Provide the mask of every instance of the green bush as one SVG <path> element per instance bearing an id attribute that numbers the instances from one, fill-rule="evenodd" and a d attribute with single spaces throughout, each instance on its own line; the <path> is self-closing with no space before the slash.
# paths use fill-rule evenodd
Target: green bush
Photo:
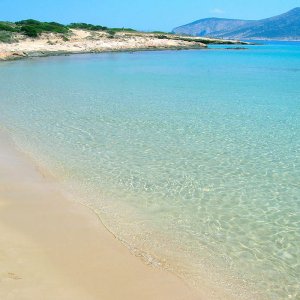
<path id="1" fill-rule="evenodd" d="M 67 36 L 63 35 L 62 38 L 62 40 L 66 42 L 67 41 L 69 41 L 69 38 Z"/>
<path id="2" fill-rule="evenodd" d="M 126 28 L 122 27 L 124 28 L 109 28 L 110 31 L 119 32 L 125 31 L 128 32 L 137 32 L 137 31 L 131 28 Z"/>
<path id="3" fill-rule="evenodd" d="M 63 25 L 53 22 L 49 23 L 43 23 L 36 29 L 40 29 L 41 32 L 49 32 L 60 33 L 64 33 L 68 32 L 68 28 Z"/>
<path id="4" fill-rule="evenodd" d="M 26 35 L 30 37 L 36 37 L 40 35 L 41 33 L 45 32 L 62 33 L 66 33 L 68 32 L 68 28 L 66 26 L 56 22 L 41 22 L 36 20 L 30 19 L 28 20 L 24 20 L 14 23 L 17 25 L 21 26 L 20 30 Z"/>
<path id="5" fill-rule="evenodd" d="M 37 25 L 41 24 L 41 22 L 33 19 L 29 19 L 25 20 L 22 20 L 14 23 L 17 25 Z"/>
<path id="6" fill-rule="evenodd" d="M 160 31 L 153 31 L 149 33 L 160 34 L 166 34 L 166 32 Z"/>
<path id="7" fill-rule="evenodd" d="M 14 26 L 10 23 L 0 22 L 0 31 L 5 31 L 14 32 L 18 31 L 17 27 Z"/>
<path id="8" fill-rule="evenodd" d="M 10 43 L 14 41 L 13 40 L 11 32 L 4 31 L 0 31 L 0 42 L 6 43 Z"/>
<path id="9" fill-rule="evenodd" d="M 84 23 L 72 23 L 68 25 L 69 28 L 78 29 L 90 30 L 95 31 L 103 31 L 108 29 L 108 28 L 103 26 L 90 24 Z"/>
<path id="10" fill-rule="evenodd" d="M 110 29 L 106 31 L 110 36 L 114 36 L 116 33 L 116 31 Z"/>
<path id="11" fill-rule="evenodd" d="M 29 37 L 38 37 L 38 36 L 40 33 L 36 28 L 34 25 L 25 25 L 21 27 L 21 31 L 26 35 Z"/>
<path id="12" fill-rule="evenodd" d="M 156 35 L 155 37 L 159 39 L 168 39 L 168 36 L 164 35 Z"/>

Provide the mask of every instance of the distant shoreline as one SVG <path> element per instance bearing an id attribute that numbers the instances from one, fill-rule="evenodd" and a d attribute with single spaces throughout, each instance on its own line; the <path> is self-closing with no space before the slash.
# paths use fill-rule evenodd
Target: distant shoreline
<path id="1" fill-rule="evenodd" d="M 282 14 L 258 20 L 253 20 L 237 18 L 238 19 L 218 18 L 208 18 L 200 19 L 184 25 L 174 28 L 172 32 L 179 34 L 185 34 L 194 35 L 203 34 L 206 36 L 211 36 L 230 39 L 255 40 L 288 40 L 290 41 L 295 40 L 300 41 L 300 32 L 299 28 L 300 12 L 300 7 L 296 7 Z"/>
<path id="2" fill-rule="evenodd" d="M 239 45 L 247 45 L 251 43 L 234 40 L 226 40 L 168 34 L 135 32 L 118 32 L 111 36 L 107 32 L 101 31 L 97 32 L 88 30 L 76 29 L 72 29 L 70 34 L 67 39 L 62 35 L 58 33 L 43 33 L 38 37 L 32 38 L 19 34 L 15 42 L 7 43 L 0 43 L 0 61 L 14 60 L 33 57 L 40 57 L 62 55 L 114 52 L 154 51 L 159 50 L 178 50 L 201 49 L 206 49 L 208 45 L 212 44 Z"/>

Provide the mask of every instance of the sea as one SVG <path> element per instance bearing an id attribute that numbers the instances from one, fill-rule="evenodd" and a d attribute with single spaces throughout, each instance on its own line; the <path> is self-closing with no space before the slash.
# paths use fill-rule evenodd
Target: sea
<path id="1" fill-rule="evenodd" d="M 241 46 L 248 49 L 231 49 L 237 46 L 211 46 L 206 50 L 154 51 L 74 55 L 27 59 L 0 63 L 0 129 L 8 131 L 18 147 L 33 159 L 35 163 L 52 174 L 75 199 L 95 211 L 109 230 L 136 255 L 152 267 L 163 268 L 175 273 L 190 285 L 200 289 L 204 286 L 213 291 L 222 290 L 232 299 L 300 299 L 300 42 L 260 42 L 255 45 Z"/>

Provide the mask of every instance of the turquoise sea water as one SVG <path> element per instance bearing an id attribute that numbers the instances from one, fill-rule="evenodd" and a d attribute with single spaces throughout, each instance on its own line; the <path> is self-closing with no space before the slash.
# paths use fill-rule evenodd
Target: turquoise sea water
<path id="1" fill-rule="evenodd" d="M 225 50 L 217 46 L 215 50 L 193 51 L 174 51 L 108 54 L 42 58 L 0 64 L 0 126 L 8 129 L 20 147 L 59 178 L 83 202 L 99 213 L 107 227 L 134 252 L 149 263 L 170 269 L 194 285 L 218 288 L 238 299 L 300 299 L 300 43 L 269 43 L 243 51 Z"/>

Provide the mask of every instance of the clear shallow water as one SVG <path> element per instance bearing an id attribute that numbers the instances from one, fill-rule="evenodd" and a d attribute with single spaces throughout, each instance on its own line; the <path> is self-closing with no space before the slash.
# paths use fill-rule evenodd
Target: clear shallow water
<path id="1" fill-rule="evenodd" d="M 300 99 L 300 43 L 271 43 L 270 45 L 250 47 L 247 51 L 226 51 L 219 49 L 208 51 L 187 51 L 130 53 L 59 57 L 0 63 L 0 124 L 11 132 L 18 144 L 70 186 L 71 190 L 99 213 L 109 228 L 135 252 L 144 257 L 147 262 L 162 265 L 176 272 L 193 284 L 217 287 L 240 299 L 299 299 L 300 295 Z"/>

